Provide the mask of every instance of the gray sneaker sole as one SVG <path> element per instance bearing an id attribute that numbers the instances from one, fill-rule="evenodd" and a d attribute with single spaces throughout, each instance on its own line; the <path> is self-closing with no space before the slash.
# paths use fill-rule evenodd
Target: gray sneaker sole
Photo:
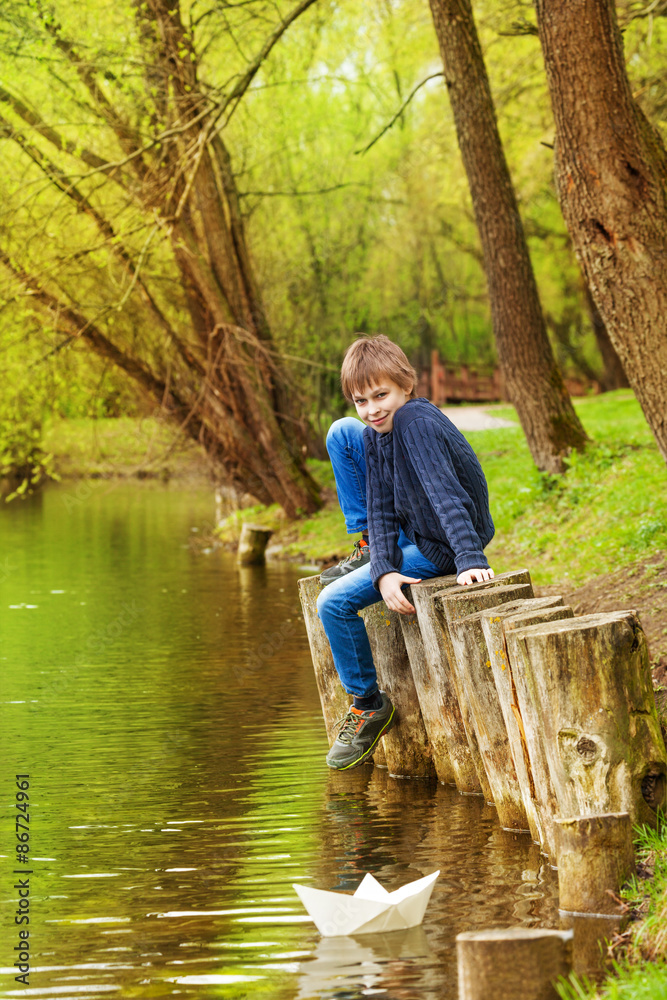
<path id="1" fill-rule="evenodd" d="M 384 726 L 377 735 L 372 744 L 361 756 L 348 763 L 341 765 L 330 763 L 327 758 L 327 766 L 336 770 L 346 770 L 360 765 L 365 762 L 377 745 L 380 738 L 392 727 L 396 710 L 392 704 L 392 711 Z"/>

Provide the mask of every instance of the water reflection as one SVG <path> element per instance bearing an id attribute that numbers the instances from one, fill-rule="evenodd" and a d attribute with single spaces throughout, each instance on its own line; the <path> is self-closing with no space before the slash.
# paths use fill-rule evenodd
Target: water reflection
<path id="1" fill-rule="evenodd" d="M 326 739 L 295 587 L 300 570 L 287 566 L 238 569 L 229 553 L 193 551 L 187 543 L 191 528 L 212 518 L 212 498 L 149 484 L 103 485 L 78 505 L 68 504 L 66 486 L 3 510 L 0 529 L 9 572 L 0 575 L 0 610 L 3 626 L 0 749 L 9 771 L 31 774 L 32 919 L 30 996 L 212 996 L 240 998 L 353 997 L 377 993 L 393 997 L 456 997 L 454 939 L 458 931 L 495 925 L 557 925 L 555 878 L 527 837 L 500 831 L 492 806 L 428 782 L 396 780 L 369 765 L 347 774 L 331 773 L 325 765 Z M 383 937 L 321 940 L 292 889 L 293 881 L 352 892 L 368 869 L 391 890 L 437 868 L 441 870 L 422 929 Z M 6 996 L 26 994 L 7 969 Z"/>

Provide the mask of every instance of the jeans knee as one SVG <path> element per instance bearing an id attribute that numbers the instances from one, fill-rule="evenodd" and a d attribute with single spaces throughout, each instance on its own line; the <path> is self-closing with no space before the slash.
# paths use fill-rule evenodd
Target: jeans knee
<path id="1" fill-rule="evenodd" d="M 318 615 L 323 624 L 327 615 L 327 611 L 331 603 L 330 596 L 327 592 L 327 588 L 324 588 L 318 596 L 316 604 Z"/>
<path id="2" fill-rule="evenodd" d="M 363 452 L 363 434 L 364 426 L 360 421 L 352 417 L 344 417 L 338 419 L 332 423 L 327 433 L 326 442 L 327 451 L 331 453 L 331 446 L 343 446 L 353 443 L 357 444 L 361 441 L 361 448 Z"/>

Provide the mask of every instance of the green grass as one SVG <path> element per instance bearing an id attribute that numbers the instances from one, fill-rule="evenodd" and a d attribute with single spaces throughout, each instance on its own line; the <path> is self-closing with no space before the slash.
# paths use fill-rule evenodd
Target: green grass
<path id="1" fill-rule="evenodd" d="M 486 551 L 494 568 L 501 571 L 525 562 L 530 568 L 537 585 L 567 580 L 579 585 L 594 576 L 608 573 L 667 547 L 667 469 L 634 396 L 627 389 L 578 400 L 574 403 L 591 441 L 584 454 L 572 454 L 566 476 L 539 475 L 532 463 L 521 429 L 503 429 L 466 434 L 480 459 L 488 480 L 496 537 Z M 513 411 L 502 411 L 510 418 Z"/>
<path id="2" fill-rule="evenodd" d="M 168 478 L 173 475 L 205 474 L 205 459 L 201 449 L 168 422 L 152 417 L 139 418 L 121 417 L 97 419 L 54 419 L 46 426 L 44 434 L 44 449 L 53 455 L 55 470 L 61 478 L 87 478 L 99 476 L 157 476 Z"/>

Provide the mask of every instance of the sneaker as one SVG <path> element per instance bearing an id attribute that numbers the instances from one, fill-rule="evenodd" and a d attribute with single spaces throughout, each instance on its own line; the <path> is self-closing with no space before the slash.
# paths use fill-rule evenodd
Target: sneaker
<path id="1" fill-rule="evenodd" d="M 362 538 L 355 544 L 353 552 L 350 556 L 346 557 L 336 565 L 325 570 L 320 575 L 320 579 L 323 587 L 336 580 L 366 565 L 370 562 L 370 549 L 366 540 Z"/>
<path id="2" fill-rule="evenodd" d="M 380 692 L 382 696 L 382 706 L 375 710 L 362 711 L 351 706 L 345 718 L 341 722 L 342 728 L 327 756 L 326 761 L 329 767 L 340 770 L 355 767 L 361 764 L 371 756 L 381 736 L 393 726 L 395 719 L 395 709 L 385 692 Z"/>

